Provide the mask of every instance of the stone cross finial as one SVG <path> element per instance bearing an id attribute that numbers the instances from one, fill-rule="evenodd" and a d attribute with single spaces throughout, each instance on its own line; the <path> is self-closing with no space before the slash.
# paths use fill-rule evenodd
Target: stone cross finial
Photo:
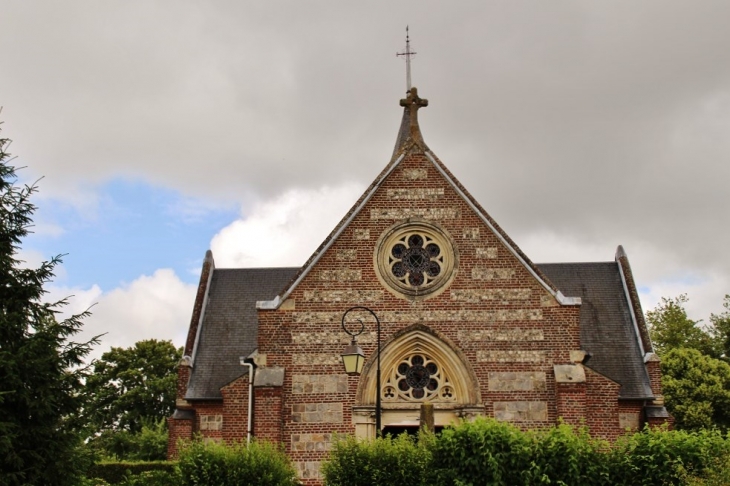
<path id="1" fill-rule="evenodd" d="M 428 100 L 419 98 L 418 96 L 416 87 L 412 87 L 408 93 L 407 98 L 400 100 L 400 105 L 407 108 L 409 112 L 410 126 L 410 134 L 414 141 L 422 145 L 424 143 L 423 140 L 418 122 L 417 113 L 419 108 L 428 106 Z"/>

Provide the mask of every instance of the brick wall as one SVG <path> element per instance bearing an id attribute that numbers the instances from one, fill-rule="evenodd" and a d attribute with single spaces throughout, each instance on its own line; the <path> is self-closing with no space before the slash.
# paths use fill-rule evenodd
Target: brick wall
<path id="1" fill-rule="evenodd" d="M 477 382 L 476 400 L 469 404 L 467 416 L 479 412 L 529 428 L 554 424 L 560 416 L 567 424 L 586 424 L 594 435 L 611 440 L 636 422 L 637 404 L 618 402 L 619 384 L 586 368 L 585 381 L 574 383 L 556 381 L 555 365 L 572 367 L 571 351 L 580 350 L 580 306 L 561 305 L 509 249 L 510 241 L 493 232 L 422 154 L 408 154 L 301 281 L 279 310 L 259 310 L 259 353 L 265 356 L 266 366 L 285 369 L 281 386 L 255 387 L 254 436 L 283 444 L 306 485 L 320 484 L 320 464 L 331 447 L 334 434 L 354 434 L 353 407 L 367 404 L 357 402 L 358 390 L 369 378 L 345 376 L 339 356 L 351 338 L 341 330 L 341 317 L 350 306 L 367 305 L 380 317 L 383 342 L 416 324 L 423 325 L 454 347 Z M 406 299 L 380 282 L 374 262 L 377 242 L 389 229 L 406 218 L 422 218 L 440 226 L 449 236 L 459 258 L 452 283 L 430 298 Z M 223 388 L 223 402 L 199 402 L 195 405 L 196 419 L 187 426 L 178 424 L 175 433 L 190 434 L 197 431 L 210 440 L 245 440 L 248 402 L 247 376 Z M 371 361 L 376 351 L 376 328 L 369 316 L 362 316 L 367 328 L 357 340 Z M 188 379 L 180 374 L 180 384 Z M 658 377 L 658 366 L 651 378 Z"/>
<path id="2" fill-rule="evenodd" d="M 256 397 L 257 435 L 281 439 L 307 484 L 317 484 L 318 464 L 325 456 L 331 434 L 355 432 L 351 415 L 360 378 L 344 376 L 339 356 L 349 339 L 339 325 L 344 311 L 354 305 L 368 305 L 381 319 L 383 340 L 408 326 L 422 322 L 459 347 L 481 384 L 480 406 L 484 413 L 528 427 L 555 423 L 558 416 L 553 363 L 570 363 L 570 351 L 579 349 L 579 307 L 560 305 L 461 198 L 423 155 L 415 154 L 406 157 L 357 216 L 290 295 L 288 307 L 273 311 L 259 311 L 259 352 L 267 355 L 268 365 L 287 369 L 280 397 L 272 397 L 271 406 L 261 404 L 258 389 Z M 439 224 L 451 237 L 459 257 L 457 273 L 450 285 L 436 297 L 414 301 L 400 297 L 380 283 L 372 260 L 379 237 L 400 220 L 410 217 L 421 217 Z M 366 320 L 366 332 L 358 340 L 368 357 L 375 355 L 375 324 Z M 282 412 L 280 423 L 273 424 L 278 406 Z M 325 376 L 339 376 L 332 381 L 320 382 Z M 260 417 L 259 410 L 266 410 L 267 417 Z"/>

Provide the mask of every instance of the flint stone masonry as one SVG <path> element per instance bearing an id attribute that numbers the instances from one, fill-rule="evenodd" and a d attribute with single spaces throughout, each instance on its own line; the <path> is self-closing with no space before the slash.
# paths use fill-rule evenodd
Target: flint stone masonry
<path id="1" fill-rule="evenodd" d="M 357 251 L 354 249 L 341 249 L 336 251 L 336 259 L 339 261 L 352 261 L 356 260 L 357 255 Z"/>
<path id="2" fill-rule="evenodd" d="M 544 341 L 544 332 L 539 329 L 529 329 L 511 328 L 509 329 L 494 329 L 470 331 L 458 331 L 459 340 L 466 341 Z"/>
<path id="3" fill-rule="evenodd" d="M 496 268 L 473 267 L 472 270 L 472 278 L 476 280 L 505 280 L 513 278 L 515 274 L 515 270 L 510 268 Z"/>
<path id="4" fill-rule="evenodd" d="M 223 415 L 200 415 L 200 430 L 214 431 L 218 431 L 222 430 L 223 426 Z"/>
<path id="5" fill-rule="evenodd" d="M 464 228 L 462 234 L 462 238 L 465 239 L 478 239 L 479 237 L 479 228 Z"/>
<path id="6" fill-rule="evenodd" d="M 496 351 L 489 351 L 479 350 L 477 353 L 477 360 L 481 362 L 521 363 L 537 363 L 546 362 L 547 351 L 516 350 Z"/>
<path id="7" fill-rule="evenodd" d="M 332 433 L 323 433 L 319 434 L 315 433 L 307 433 L 305 434 L 292 434 L 291 439 L 292 450 L 299 451 L 330 451 L 332 448 Z"/>
<path id="8" fill-rule="evenodd" d="M 489 391 L 544 391 L 546 388 L 546 374 L 543 372 L 493 372 L 489 373 L 488 384 Z"/>
<path id="9" fill-rule="evenodd" d="M 455 219 L 459 217 L 459 211 L 455 208 L 379 208 L 371 210 L 371 220 L 399 220 L 416 217 L 432 220 Z"/>
<path id="10" fill-rule="evenodd" d="M 343 408 L 342 403 L 307 403 L 305 404 L 296 404 L 292 405 L 292 422 L 299 423 L 342 423 L 343 419 Z"/>
<path id="11" fill-rule="evenodd" d="M 399 188 L 397 189 L 388 189 L 387 194 L 388 198 L 394 200 L 434 200 L 444 196 L 444 188 Z"/>
<path id="12" fill-rule="evenodd" d="M 402 171 L 404 179 L 410 180 L 414 180 L 427 179 L 428 173 L 426 169 L 422 168 L 413 168 L 409 169 L 407 168 Z"/>
<path id="13" fill-rule="evenodd" d="M 369 240 L 370 238 L 370 230 L 368 229 L 354 229 L 353 233 L 355 241 L 356 240 Z"/>
<path id="14" fill-rule="evenodd" d="M 348 389 L 348 382 L 347 375 L 342 374 L 338 375 L 292 375 L 292 394 L 323 394 L 346 393 Z"/>
<path id="15" fill-rule="evenodd" d="M 341 363 L 341 358 L 339 355 L 335 355 L 318 353 L 301 353 L 301 354 L 292 354 L 292 361 L 294 365 L 304 365 L 308 366 L 317 365 L 336 365 Z"/>
<path id="16" fill-rule="evenodd" d="M 538 422 L 547 420 L 547 402 L 541 401 L 512 401 L 508 402 L 494 402 L 494 418 L 501 421 L 516 422 Z"/>
<path id="17" fill-rule="evenodd" d="M 307 302 L 374 302 L 382 300 L 384 293 L 380 290 L 311 290 L 303 292 L 303 300 Z"/>
<path id="18" fill-rule="evenodd" d="M 531 294 L 531 289 L 526 288 L 524 289 L 455 289 L 451 291 L 451 300 L 472 303 L 477 303 L 483 301 L 501 301 L 528 300 Z"/>
<path id="19" fill-rule="evenodd" d="M 320 462 L 310 461 L 302 461 L 294 463 L 299 479 L 318 479 L 321 477 L 320 472 Z"/>
<path id="20" fill-rule="evenodd" d="M 379 315 L 380 321 L 397 323 L 404 322 L 440 322 L 449 321 L 464 322 L 517 321 L 532 320 L 543 320 L 542 310 L 538 309 L 517 309 L 511 310 L 505 309 L 494 311 L 479 311 L 459 309 L 457 310 L 434 310 L 427 313 L 422 313 L 383 311 Z M 298 312 L 293 314 L 293 322 L 302 324 L 315 323 L 319 324 L 328 323 L 337 323 L 341 322 L 342 313 L 326 312 Z"/>
<path id="21" fill-rule="evenodd" d="M 361 270 L 357 269 L 342 269 L 340 270 L 322 270 L 320 273 L 320 280 L 327 281 L 354 281 L 361 280 Z"/>
<path id="22" fill-rule="evenodd" d="M 626 429 L 635 430 L 639 429 L 640 424 L 640 420 L 639 413 L 635 412 L 626 412 L 622 413 L 619 413 L 619 425 L 621 429 L 626 430 Z"/>
<path id="23" fill-rule="evenodd" d="M 476 257 L 486 259 L 495 259 L 498 255 L 498 251 L 497 247 L 490 247 L 486 248 L 476 248 Z"/>
<path id="24" fill-rule="evenodd" d="M 293 344 L 305 345 L 308 344 L 350 344 L 352 338 L 342 331 L 335 332 L 320 332 L 292 333 L 292 340 Z M 375 342 L 375 333 L 371 331 L 366 331 L 359 335 L 357 339 L 359 343 L 371 343 Z"/>

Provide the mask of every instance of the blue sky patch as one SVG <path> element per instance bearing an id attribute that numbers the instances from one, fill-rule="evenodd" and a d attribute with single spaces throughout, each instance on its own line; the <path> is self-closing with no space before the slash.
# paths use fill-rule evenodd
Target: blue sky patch
<path id="1" fill-rule="evenodd" d="M 40 223 L 38 230 L 23 242 L 23 249 L 37 251 L 47 257 L 58 254 L 68 254 L 63 258 L 65 275 L 56 279 L 56 284 L 86 288 L 96 283 L 105 291 L 125 283 L 129 283 L 144 274 L 149 275 L 159 268 L 172 268 L 184 282 L 197 283 L 197 276 L 191 270 L 199 267 L 212 238 L 218 231 L 238 217 L 239 209 L 233 205 L 215 206 L 206 201 L 186 197 L 176 191 L 151 185 L 145 182 L 116 179 L 98 188 L 99 199 L 95 211 L 83 211 L 61 200 L 36 198 L 37 211 L 33 219 Z"/>

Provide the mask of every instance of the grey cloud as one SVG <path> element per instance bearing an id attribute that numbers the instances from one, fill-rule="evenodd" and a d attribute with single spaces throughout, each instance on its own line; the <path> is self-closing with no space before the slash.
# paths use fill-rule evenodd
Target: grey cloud
<path id="1" fill-rule="evenodd" d="M 605 2 L 480 1 L 449 3 L 432 1 L 384 2 L 232 2 L 152 1 L 109 4 L 89 1 L 39 4 L 16 1 L 6 2 L 0 22 L 0 44 L 6 54 L 0 77 L 0 104 L 4 105 L 5 134 L 15 138 L 14 152 L 37 173 L 48 176 L 43 187 L 60 194 L 81 183 L 94 184 L 116 176 L 141 177 L 195 196 L 243 201 L 274 196 L 285 189 L 356 181 L 367 184 L 388 161 L 400 118 L 398 100 L 405 92 L 403 64 L 394 54 L 403 47 L 403 28 L 409 23 L 417 56 L 413 65 L 414 83 L 431 104 L 420 116 L 427 143 L 518 242 L 535 231 L 554 231 L 589 245 L 624 243 L 631 254 L 631 245 L 665 250 L 687 265 L 730 273 L 727 182 L 730 175 L 730 28 L 730 4 L 723 1 Z"/>

